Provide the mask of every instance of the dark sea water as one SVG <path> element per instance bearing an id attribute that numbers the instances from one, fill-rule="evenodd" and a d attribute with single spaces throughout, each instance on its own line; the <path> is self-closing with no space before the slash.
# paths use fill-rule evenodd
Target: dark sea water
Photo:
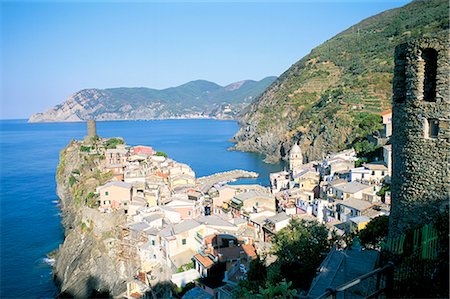
<path id="1" fill-rule="evenodd" d="M 71 139 L 82 139 L 86 133 L 86 125 L 82 123 L 27 124 L 25 120 L 1 120 L 0 125 L 0 153 L 1 157 L 0 174 L 0 224 L 0 258 L 0 298 L 53 298 L 57 291 L 51 279 L 51 268 L 45 259 L 47 253 L 57 248 L 63 240 L 63 232 L 60 224 L 61 220 L 57 204 L 55 173 L 59 157 L 59 151 L 66 146 Z M 97 134 L 103 137 L 124 137 L 128 145 L 152 145 L 154 149 L 166 152 L 171 158 L 190 165 L 199 177 L 217 172 L 235 169 L 243 169 L 260 173 L 260 178 L 252 180 L 247 178 L 241 182 L 268 185 L 268 173 L 282 169 L 281 164 L 273 165 L 264 163 L 260 155 L 226 150 L 233 144 L 228 141 L 238 129 L 236 122 L 232 121 L 198 120 L 164 120 L 160 121 L 122 121 L 97 123 Z"/>

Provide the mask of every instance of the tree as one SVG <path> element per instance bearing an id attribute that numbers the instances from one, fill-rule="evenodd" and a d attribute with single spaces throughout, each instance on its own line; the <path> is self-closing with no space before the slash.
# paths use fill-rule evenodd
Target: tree
<path id="1" fill-rule="evenodd" d="M 277 284 L 269 284 L 271 283 L 266 284 L 265 288 L 261 287 L 260 288 L 259 294 L 256 294 L 255 298 L 265 298 L 269 299 L 276 298 L 293 298 L 297 295 L 297 291 L 294 289 L 290 289 L 291 285 L 292 287 L 292 282 L 287 282 L 284 278 L 281 283 Z"/>
<path id="2" fill-rule="evenodd" d="M 281 275 L 286 281 L 292 281 L 293 287 L 305 290 L 309 289 L 310 284 L 315 275 L 316 270 L 332 246 L 334 240 L 329 240 L 328 235 L 328 230 L 325 226 L 314 221 L 309 221 L 292 219 L 287 227 L 281 230 L 274 236 L 272 253 L 278 257 L 275 265 L 270 265 L 275 269 L 279 266 Z M 271 281 L 269 278 L 269 283 L 275 284 L 281 281 Z M 275 280 L 278 275 L 273 275 Z"/>
<path id="3" fill-rule="evenodd" d="M 380 248 L 382 240 L 388 235 L 389 221 L 389 216 L 379 216 L 370 221 L 364 229 L 359 232 L 359 236 L 361 243 L 361 245 L 367 248 L 373 249 Z"/>

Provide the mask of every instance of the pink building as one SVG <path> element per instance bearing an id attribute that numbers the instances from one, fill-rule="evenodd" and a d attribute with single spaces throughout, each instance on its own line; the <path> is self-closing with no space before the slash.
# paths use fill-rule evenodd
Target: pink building
<path id="1" fill-rule="evenodd" d="M 128 205 L 130 204 L 132 197 L 132 185 L 128 183 L 116 181 L 106 183 L 106 184 L 97 188 L 96 190 L 99 195 L 100 205 L 100 209 L 115 209 L 124 208 L 126 214 L 128 210 Z"/>
<path id="2" fill-rule="evenodd" d="M 218 194 L 218 196 L 213 198 L 213 202 L 214 208 L 221 209 L 224 203 L 228 203 L 236 194 L 236 190 L 226 185 L 217 188 Z"/>
<path id="3" fill-rule="evenodd" d="M 133 147 L 133 153 L 136 154 L 140 154 L 151 155 L 153 154 L 153 150 L 152 147 L 140 145 Z"/>

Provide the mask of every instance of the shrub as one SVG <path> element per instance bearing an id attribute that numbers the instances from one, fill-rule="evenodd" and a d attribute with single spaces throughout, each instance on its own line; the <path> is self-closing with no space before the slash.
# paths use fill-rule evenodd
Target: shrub
<path id="1" fill-rule="evenodd" d="M 81 145 L 80 150 L 83 152 L 90 152 L 91 148 L 92 147 L 86 146 Z"/>
<path id="2" fill-rule="evenodd" d="M 76 179 L 72 174 L 69 178 L 69 186 L 72 187 L 77 181 Z"/>
<path id="3" fill-rule="evenodd" d="M 111 138 L 106 141 L 105 146 L 106 149 L 114 149 L 116 148 L 118 144 L 124 144 L 124 143 L 123 139 L 117 138 Z"/>
<path id="4" fill-rule="evenodd" d="M 157 151 L 156 154 L 156 156 L 162 156 L 166 158 L 167 158 L 168 155 L 164 152 L 160 151 Z"/>

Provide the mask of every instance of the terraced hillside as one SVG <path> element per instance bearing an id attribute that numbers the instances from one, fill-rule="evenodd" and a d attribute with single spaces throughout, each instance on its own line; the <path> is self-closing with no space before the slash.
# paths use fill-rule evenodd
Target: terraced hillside
<path id="1" fill-rule="evenodd" d="M 299 140 L 304 153 L 309 160 L 320 158 L 325 153 L 342 149 L 355 145 L 378 128 L 378 116 L 383 110 L 390 109 L 392 93 L 393 55 L 395 46 L 407 40 L 422 37 L 438 37 L 447 39 L 449 32 L 449 3 L 445 0 L 412 1 L 401 8 L 389 10 L 364 20 L 332 38 L 314 49 L 307 55 L 293 65 L 240 115 L 240 131 L 235 135 L 236 149 L 264 153 L 269 161 L 275 161 L 284 157 L 294 142 Z"/>

